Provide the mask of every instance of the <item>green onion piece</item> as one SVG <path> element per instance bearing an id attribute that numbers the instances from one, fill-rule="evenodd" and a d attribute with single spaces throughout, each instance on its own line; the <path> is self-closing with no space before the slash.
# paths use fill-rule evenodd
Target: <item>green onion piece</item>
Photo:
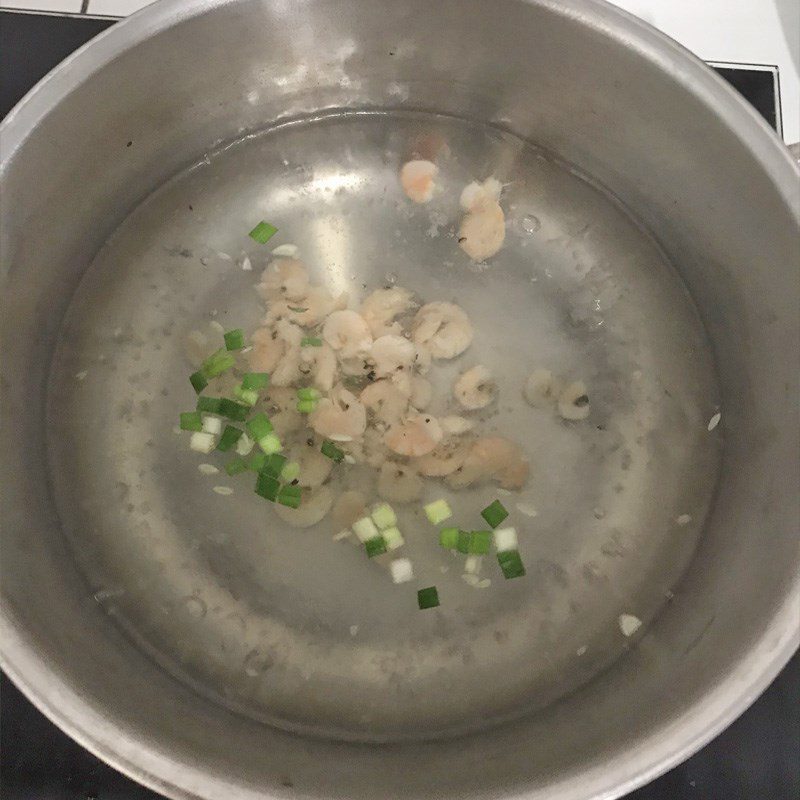
<path id="1" fill-rule="evenodd" d="M 439 542 L 442 547 L 448 549 L 457 549 L 459 538 L 459 529 L 456 527 L 448 527 L 442 529 L 440 532 Z"/>
<path id="2" fill-rule="evenodd" d="M 263 472 L 259 472 L 256 480 L 255 493 L 266 499 L 274 502 L 278 497 L 279 492 L 281 488 L 280 483 L 273 477 Z"/>
<path id="3" fill-rule="evenodd" d="M 404 539 L 400 530 L 395 526 L 383 529 L 382 534 L 386 544 L 387 550 L 393 550 L 401 547 L 404 543 Z"/>
<path id="4" fill-rule="evenodd" d="M 488 524 L 493 528 L 495 528 L 508 517 L 508 512 L 499 500 L 496 499 L 488 506 L 481 511 L 481 515 Z"/>
<path id="5" fill-rule="evenodd" d="M 277 498 L 277 502 L 283 505 L 294 509 L 298 508 L 301 502 L 301 490 L 299 486 L 285 485 L 280 488 Z"/>
<path id="6" fill-rule="evenodd" d="M 329 440 L 325 440 L 321 447 L 321 453 L 337 463 L 341 462 L 344 458 L 344 452 Z"/>
<path id="7" fill-rule="evenodd" d="M 380 534 L 379 536 L 369 539 L 364 543 L 367 556 L 371 558 L 378 555 L 385 553 L 387 549 L 385 538 Z"/>
<path id="8" fill-rule="evenodd" d="M 232 448 L 243 434 L 242 430 L 231 425 L 226 425 L 217 445 L 217 449 L 223 452 L 226 452 Z"/>
<path id="9" fill-rule="evenodd" d="M 481 555 L 489 552 L 492 536 L 490 531 L 483 530 L 471 531 L 468 546 L 468 553 Z"/>
<path id="10" fill-rule="evenodd" d="M 251 456 L 248 463 L 248 469 L 257 472 L 261 472 L 264 468 L 269 457 L 264 453 L 256 451 Z"/>
<path id="11" fill-rule="evenodd" d="M 271 455 L 279 452 L 282 448 L 282 444 L 278 436 L 274 433 L 270 433 L 258 440 L 258 444 L 262 451 L 268 455 Z"/>
<path id="12" fill-rule="evenodd" d="M 247 462 L 241 457 L 237 457 L 226 464 L 225 469 L 226 473 L 231 476 L 244 472 L 248 470 Z"/>
<path id="13" fill-rule="evenodd" d="M 321 347 L 323 343 L 322 339 L 317 337 L 303 337 L 301 340 L 301 347 Z"/>
<path id="14" fill-rule="evenodd" d="M 244 334 L 242 329 L 234 329 L 224 333 L 223 336 L 226 348 L 229 351 L 241 350 L 244 346 Z"/>
<path id="15" fill-rule="evenodd" d="M 298 400 L 296 407 L 297 411 L 302 414 L 308 414 L 312 413 L 315 409 L 317 405 L 317 400 Z"/>
<path id="16" fill-rule="evenodd" d="M 181 430 L 192 431 L 203 431 L 202 417 L 199 411 L 198 411 L 180 413 L 180 426 Z"/>
<path id="17" fill-rule="evenodd" d="M 221 401 L 221 398 L 203 397 L 201 396 L 197 398 L 197 411 L 218 414 Z"/>
<path id="18" fill-rule="evenodd" d="M 389 529 L 397 525 L 397 517 L 392 507 L 387 503 L 381 503 L 371 511 L 371 516 L 377 527 L 381 530 Z"/>
<path id="19" fill-rule="evenodd" d="M 218 414 L 234 421 L 244 422 L 249 411 L 249 407 L 226 398 L 220 398 Z"/>
<path id="20" fill-rule="evenodd" d="M 418 607 L 422 610 L 436 607 L 440 605 L 437 588 L 434 586 L 429 587 L 418 590 L 417 594 L 418 598 Z"/>
<path id="21" fill-rule="evenodd" d="M 266 388 L 269 383 L 269 374 L 262 372 L 247 372 L 243 375 L 241 387 L 245 390 L 258 390 Z"/>
<path id="22" fill-rule="evenodd" d="M 245 389 L 242 385 L 234 387 L 233 391 L 234 395 L 245 404 L 251 407 L 255 406 L 259 398 L 257 390 Z"/>
<path id="23" fill-rule="evenodd" d="M 456 548 L 458 552 L 465 554 L 469 554 L 470 538 L 470 533 L 459 529 L 458 538 Z"/>
<path id="24" fill-rule="evenodd" d="M 497 554 L 497 559 L 505 578 L 508 579 L 524 576 L 526 572 L 518 550 L 509 550 Z"/>
<path id="25" fill-rule="evenodd" d="M 297 390 L 298 399 L 303 400 L 313 400 L 315 401 L 320 399 L 322 395 L 316 388 L 310 387 L 305 387 Z"/>
<path id="26" fill-rule="evenodd" d="M 281 474 L 283 468 L 287 460 L 285 456 L 276 452 L 269 455 L 265 455 L 265 460 L 260 470 L 261 471 L 277 479 Z"/>
<path id="27" fill-rule="evenodd" d="M 279 476 L 284 483 L 290 483 L 299 478 L 300 472 L 300 463 L 292 461 L 285 464 L 282 469 Z"/>
<path id="28" fill-rule="evenodd" d="M 452 516 L 452 512 L 448 502 L 444 499 L 440 499 L 424 505 L 424 510 L 427 517 L 433 525 L 437 525 L 446 520 Z"/>
<path id="29" fill-rule="evenodd" d="M 208 384 L 208 380 L 205 374 L 201 370 L 191 374 L 189 380 L 198 395 L 199 395 Z"/>
<path id="30" fill-rule="evenodd" d="M 278 229 L 274 226 L 264 221 L 261 221 L 247 234 L 254 240 L 262 245 L 269 241 Z"/>
<path id="31" fill-rule="evenodd" d="M 201 366 L 201 371 L 208 379 L 216 377 L 229 369 L 235 365 L 235 358 L 223 349 L 219 349 L 205 360 Z"/>
<path id="32" fill-rule="evenodd" d="M 309 310 L 307 309 L 309 308 L 299 307 L 287 306 L 288 310 L 289 310 L 296 313 L 304 313 Z"/>
<path id="33" fill-rule="evenodd" d="M 246 429 L 251 438 L 258 441 L 273 432 L 273 426 L 264 412 L 259 412 L 246 423 Z"/>

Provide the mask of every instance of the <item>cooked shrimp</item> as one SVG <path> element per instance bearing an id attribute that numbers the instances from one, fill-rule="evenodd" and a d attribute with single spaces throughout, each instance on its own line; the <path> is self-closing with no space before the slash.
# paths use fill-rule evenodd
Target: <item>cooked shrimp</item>
<path id="1" fill-rule="evenodd" d="M 350 358 L 368 352 L 373 342 L 373 337 L 366 322 L 357 312 L 350 310 L 342 310 L 331 313 L 327 318 L 323 327 L 323 337 L 328 344 L 344 358 Z"/>
<path id="2" fill-rule="evenodd" d="M 414 366 L 419 374 L 424 375 L 428 373 L 432 362 L 432 358 L 430 350 L 425 344 L 415 342 L 415 351 Z"/>
<path id="3" fill-rule="evenodd" d="M 447 302 L 433 302 L 423 306 L 416 315 L 413 323 L 412 334 L 414 342 L 418 345 L 425 345 L 434 359 L 446 359 L 453 358 L 466 350 L 473 338 L 472 326 L 465 312 L 457 305 Z"/>
<path id="4" fill-rule="evenodd" d="M 388 430 L 384 438 L 387 445 L 391 450 L 400 455 L 416 457 L 424 455 L 432 451 L 442 438 L 443 434 L 440 425 L 435 418 L 425 415 L 419 415 L 408 418 L 405 422 L 393 426 Z"/>
<path id="5" fill-rule="evenodd" d="M 449 415 L 440 418 L 439 421 L 443 431 L 447 435 L 460 435 L 471 430 L 475 425 L 474 421 L 455 415 Z"/>
<path id="6" fill-rule="evenodd" d="M 300 467 L 300 472 L 297 483 L 303 488 L 315 488 L 323 484 L 330 474 L 333 466 L 333 461 L 320 452 L 318 444 L 313 443 L 313 438 L 308 440 L 312 445 L 307 443 L 297 444 L 291 447 L 287 454 L 289 461 L 297 462 Z"/>
<path id="7" fill-rule="evenodd" d="M 368 410 L 372 411 L 377 419 L 389 425 L 397 423 L 407 410 L 408 404 L 408 397 L 389 381 L 385 379 L 381 379 L 365 387 L 359 396 L 359 400 Z"/>
<path id="8" fill-rule="evenodd" d="M 423 488 L 423 481 L 414 469 L 408 466 L 387 460 L 380 469 L 378 480 L 377 489 L 379 495 L 390 502 L 405 503 L 415 501 L 421 496 Z"/>
<path id="9" fill-rule="evenodd" d="M 343 375 L 351 377 L 363 378 L 368 377 L 372 369 L 371 364 L 363 357 L 353 357 L 349 358 L 339 358 L 339 368 Z"/>
<path id="10" fill-rule="evenodd" d="M 299 261 L 293 258 L 278 258 L 267 265 L 262 275 L 261 282 L 257 285 L 257 290 L 265 299 L 280 298 L 295 300 L 305 297 L 309 287 L 309 277 L 305 266 Z"/>
<path id="11" fill-rule="evenodd" d="M 492 402 L 496 394 L 497 387 L 488 368 L 483 365 L 478 365 L 464 372 L 455 382 L 453 392 L 456 399 L 464 409 L 473 410 L 484 408 Z"/>
<path id="12" fill-rule="evenodd" d="M 449 475 L 463 466 L 472 449 L 472 444 L 467 442 L 460 442 L 456 439 L 440 443 L 431 453 L 417 458 L 412 462 L 422 475 L 430 477 L 443 477 Z"/>
<path id="13" fill-rule="evenodd" d="M 452 488 L 463 488 L 483 479 L 492 478 L 502 487 L 508 489 L 518 489 L 526 482 L 529 472 L 529 465 L 517 444 L 505 438 L 496 436 L 479 438 L 473 444 L 462 466 L 448 476 L 447 481 Z"/>
<path id="14" fill-rule="evenodd" d="M 463 209 L 468 212 L 472 212 L 479 211 L 497 203 L 499 200 L 502 188 L 502 184 L 492 176 L 482 183 L 474 181 L 467 185 L 463 190 L 460 197 L 460 203 Z"/>
<path id="15" fill-rule="evenodd" d="M 273 505 L 276 515 L 285 522 L 295 527 L 302 528 L 310 527 L 320 522 L 326 515 L 332 506 L 334 497 L 331 488 L 323 485 L 314 490 L 306 490 L 302 492 L 300 505 L 296 510 L 277 503 Z"/>
<path id="16" fill-rule="evenodd" d="M 300 372 L 305 373 L 307 369 L 313 377 L 314 386 L 324 392 L 330 391 L 336 381 L 337 361 L 335 353 L 327 343 L 323 342 L 319 347 L 310 346 L 300 348 Z"/>
<path id="17" fill-rule="evenodd" d="M 585 384 L 581 381 L 576 381 L 566 386 L 558 397 L 558 411 L 562 418 L 574 421 L 586 419 L 590 412 L 589 398 Z"/>
<path id="18" fill-rule="evenodd" d="M 360 491 L 346 491 L 337 498 L 333 506 L 332 513 L 332 518 L 336 532 L 350 528 L 354 522 L 363 517 L 367 514 L 367 502 L 365 497 Z"/>
<path id="19" fill-rule="evenodd" d="M 363 461 L 371 467 L 376 468 L 380 468 L 387 459 L 389 455 L 389 451 L 385 443 L 383 432 L 374 427 L 370 427 L 365 432 L 362 441 L 361 453 Z"/>
<path id="20" fill-rule="evenodd" d="M 472 260 L 479 262 L 484 261 L 494 255 L 501 249 L 505 236 L 505 216 L 501 206 L 496 202 L 477 211 L 472 211 L 466 214 L 462 221 L 458 234 L 458 244 Z"/>
<path id="21" fill-rule="evenodd" d="M 411 292 L 401 287 L 391 287 L 373 291 L 363 302 L 359 312 L 369 327 L 373 337 L 377 338 L 386 334 L 399 334 L 401 330 L 401 325 L 393 320 L 413 307 L 413 296 Z"/>
<path id="22" fill-rule="evenodd" d="M 319 435 L 324 436 L 334 441 L 350 441 L 361 436 L 364 432 L 366 427 L 366 409 L 353 394 L 341 386 L 336 386 L 331 392 L 329 397 L 321 399 L 315 409 L 309 416 L 309 424 Z"/>
<path id="23" fill-rule="evenodd" d="M 390 379 L 392 383 L 402 394 L 408 398 L 410 397 L 412 390 L 412 373 L 408 370 L 394 372 Z"/>
<path id="24" fill-rule="evenodd" d="M 326 287 L 318 286 L 311 286 L 304 297 L 298 300 L 273 299 L 270 303 L 264 323 L 270 325 L 280 319 L 286 319 L 304 327 L 312 327 L 318 324 L 331 312 L 346 307 L 347 299 L 347 294 L 343 293 L 335 298 Z"/>
<path id="25" fill-rule="evenodd" d="M 380 377 L 391 375 L 395 372 L 410 368 L 413 362 L 415 354 L 415 346 L 411 341 L 401 336 L 389 334 L 375 339 L 369 353 L 376 375 Z"/>
<path id="26" fill-rule="evenodd" d="M 413 406 L 419 410 L 423 410 L 428 406 L 431 401 L 433 393 L 433 388 L 431 383 L 426 379 L 420 376 L 411 376 L 411 384 L 410 401 Z"/>
<path id="27" fill-rule="evenodd" d="M 430 161 L 422 160 L 413 160 L 404 164 L 400 173 L 400 181 L 404 192 L 408 198 L 417 203 L 428 203 L 433 196 L 435 185 L 434 180 L 438 173 L 438 167 Z"/>
<path id="28" fill-rule="evenodd" d="M 542 408 L 554 405 L 563 388 L 562 381 L 558 378 L 548 369 L 536 369 L 527 378 L 523 391 L 524 398 L 532 407 Z"/>
<path id="29" fill-rule="evenodd" d="M 270 328 L 263 327 L 256 330 L 251 338 L 252 349 L 248 354 L 248 358 L 251 368 L 255 371 L 271 373 L 282 357 L 286 348 L 285 343 L 278 336 L 277 332 Z"/>
<path id="30" fill-rule="evenodd" d="M 270 377 L 270 383 L 276 387 L 287 387 L 299 380 L 301 376 L 300 369 L 300 347 L 287 346 L 283 355 L 272 371 Z"/>

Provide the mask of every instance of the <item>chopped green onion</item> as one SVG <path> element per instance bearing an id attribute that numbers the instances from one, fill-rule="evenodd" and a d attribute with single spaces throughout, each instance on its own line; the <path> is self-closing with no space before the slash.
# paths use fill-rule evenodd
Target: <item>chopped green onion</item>
<path id="1" fill-rule="evenodd" d="M 273 426 L 264 412 L 259 412 L 246 423 L 246 429 L 251 438 L 258 441 L 269 434 L 273 432 Z"/>
<path id="2" fill-rule="evenodd" d="M 244 334 L 242 329 L 234 329 L 224 333 L 223 336 L 226 348 L 229 351 L 241 350 L 244 346 Z"/>
<path id="3" fill-rule="evenodd" d="M 516 529 L 512 527 L 494 529 L 496 530 L 493 532 L 495 547 L 498 553 L 508 551 L 516 550 L 518 547 L 518 539 Z"/>
<path id="4" fill-rule="evenodd" d="M 257 451 L 251 455 L 248 464 L 248 469 L 257 472 L 261 472 L 265 466 L 269 457 L 262 452 Z"/>
<path id="5" fill-rule="evenodd" d="M 192 431 L 203 431 L 202 417 L 199 411 L 198 411 L 180 413 L 180 426 L 181 430 Z"/>
<path id="6" fill-rule="evenodd" d="M 400 547 L 404 544 L 404 539 L 400 531 L 396 526 L 392 526 L 383 530 L 381 532 L 386 544 L 387 550 L 394 550 Z"/>
<path id="7" fill-rule="evenodd" d="M 383 536 L 379 535 L 364 542 L 365 549 L 368 557 L 372 558 L 373 557 L 385 553 L 387 549 L 385 540 Z"/>
<path id="8" fill-rule="evenodd" d="M 234 421 L 244 422 L 250 407 L 226 398 L 220 398 L 218 414 Z"/>
<path id="9" fill-rule="evenodd" d="M 247 234 L 254 240 L 262 245 L 269 241 L 278 229 L 274 226 L 264 221 L 261 221 Z"/>
<path id="10" fill-rule="evenodd" d="M 439 541 L 442 547 L 448 549 L 456 549 L 459 541 L 459 529 L 456 527 L 449 527 L 441 529 Z"/>
<path id="11" fill-rule="evenodd" d="M 380 534 L 373 520 L 369 517 L 363 517 L 355 522 L 352 526 L 353 530 L 358 538 L 362 542 L 366 542 L 371 539 L 378 537 Z"/>
<path id="12" fill-rule="evenodd" d="M 303 337 L 301 340 L 301 347 L 321 347 L 323 343 L 322 339 L 317 337 Z"/>
<path id="13" fill-rule="evenodd" d="M 304 313 L 309 310 L 307 309 L 309 308 L 299 307 L 287 306 L 288 310 L 289 310 L 296 313 Z"/>
<path id="14" fill-rule="evenodd" d="M 262 372 L 247 372 L 243 375 L 241 387 L 246 390 L 258 390 L 266 388 L 269 383 L 269 374 Z"/>
<path id="15" fill-rule="evenodd" d="M 488 524 L 493 528 L 495 528 L 508 517 L 508 512 L 499 500 L 494 500 L 492 503 L 481 511 L 481 515 Z"/>
<path id="16" fill-rule="evenodd" d="M 298 508 L 301 502 L 301 489 L 299 486 L 285 485 L 280 488 L 277 498 L 277 502 L 283 505 L 294 509 Z"/>
<path id="17" fill-rule="evenodd" d="M 190 439 L 190 449 L 204 454 L 208 454 L 214 449 L 216 441 L 214 435 L 206 432 L 192 432 Z"/>
<path id="18" fill-rule="evenodd" d="M 255 406 L 258 401 L 258 391 L 251 389 L 245 389 L 242 385 L 234 387 L 233 391 L 234 395 L 245 404 L 251 407 Z"/>
<path id="19" fill-rule="evenodd" d="M 337 463 L 341 462 L 344 458 L 344 452 L 329 440 L 325 440 L 321 447 L 321 453 Z"/>
<path id="20" fill-rule="evenodd" d="M 248 470 L 247 462 L 241 457 L 237 457 L 226 464 L 225 469 L 226 473 L 231 476 L 244 472 Z"/>
<path id="21" fill-rule="evenodd" d="M 518 550 L 509 550 L 497 554 L 498 561 L 505 578 L 508 579 L 524 576 L 526 572 Z"/>
<path id="22" fill-rule="evenodd" d="M 259 472 L 256 480 L 255 493 L 266 499 L 274 502 L 278 497 L 279 492 L 281 488 L 279 481 L 270 475 L 263 472 Z"/>
<path id="23" fill-rule="evenodd" d="M 197 398 L 197 411 L 218 414 L 221 401 L 221 398 L 203 397 L 201 396 Z"/>
<path id="24" fill-rule="evenodd" d="M 437 588 L 434 586 L 421 589 L 417 591 L 418 599 L 418 607 L 422 610 L 436 607 L 440 605 Z"/>
<path id="25" fill-rule="evenodd" d="M 452 516 L 452 512 L 448 502 L 444 499 L 439 499 L 424 506 L 424 510 L 427 517 L 433 525 L 437 525 L 446 520 Z"/>
<path id="26" fill-rule="evenodd" d="M 489 552 L 492 536 L 491 532 L 486 530 L 481 530 L 477 531 L 471 531 L 468 546 L 468 553 L 480 555 L 485 554 Z"/>
<path id="27" fill-rule="evenodd" d="M 198 395 L 199 395 L 208 384 L 208 380 L 205 374 L 201 370 L 191 374 L 189 380 Z"/>
<path id="28" fill-rule="evenodd" d="M 235 358 L 224 349 L 219 349 L 205 360 L 201 366 L 201 371 L 208 379 L 216 377 L 229 369 L 235 365 Z"/>
<path id="29" fill-rule="evenodd" d="M 313 400 L 315 401 L 321 399 L 321 393 L 316 388 L 310 387 L 302 388 L 297 390 L 297 395 L 300 400 Z"/>
<path id="30" fill-rule="evenodd" d="M 384 530 L 396 526 L 397 522 L 397 517 L 392 507 L 387 503 L 382 503 L 372 510 L 371 516 L 379 530 Z"/>
<path id="31" fill-rule="evenodd" d="M 296 407 L 297 411 L 302 414 L 308 414 L 312 413 L 315 409 L 317 405 L 317 400 L 298 400 Z"/>
<path id="32" fill-rule="evenodd" d="M 460 553 L 467 554 L 469 553 L 470 539 L 471 538 L 469 532 L 461 530 L 459 530 L 458 535 L 458 539 L 457 543 L 456 548 Z"/>
<path id="33" fill-rule="evenodd" d="M 217 445 L 217 449 L 223 452 L 226 452 L 232 448 L 243 434 L 242 430 L 231 425 L 226 425 L 224 429 Z"/>
<path id="34" fill-rule="evenodd" d="M 216 416 L 203 416 L 202 429 L 205 432 L 216 436 L 221 434 L 222 430 L 222 420 Z"/>
<path id="35" fill-rule="evenodd" d="M 282 481 L 286 483 L 290 483 L 300 477 L 300 463 L 292 461 L 285 464 L 282 469 L 279 476 Z"/>
<path id="36" fill-rule="evenodd" d="M 258 440 L 258 444 L 262 451 L 268 455 L 271 455 L 279 452 L 282 448 L 282 444 L 278 436 L 274 433 L 270 433 Z"/>
<path id="37" fill-rule="evenodd" d="M 265 473 L 277 479 L 281 474 L 283 468 L 287 460 L 285 456 L 276 452 L 269 455 L 265 455 L 265 460 L 262 465 L 260 471 Z"/>

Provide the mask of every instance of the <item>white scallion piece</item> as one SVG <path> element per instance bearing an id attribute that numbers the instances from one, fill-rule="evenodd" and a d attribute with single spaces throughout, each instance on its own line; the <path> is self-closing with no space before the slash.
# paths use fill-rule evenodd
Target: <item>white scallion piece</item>
<path id="1" fill-rule="evenodd" d="M 243 433 L 238 440 L 236 444 L 236 453 L 241 456 L 246 456 L 251 452 L 254 446 L 254 441 L 245 433 Z"/>
<path id="2" fill-rule="evenodd" d="M 276 257 L 297 258 L 299 254 L 299 246 L 292 244 L 284 244 L 275 248 L 271 251 L 272 255 Z"/>
<path id="3" fill-rule="evenodd" d="M 477 588 L 481 588 L 481 589 L 489 587 L 491 584 L 491 580 L 488 578 L 481 578 L 476 585 Z"/>
<path id="4" fill-rule="evenodd" d="M 478 575 L 481 567 L 482 559 L 479 555 L 470 555 L 466 557 L 464 568 L 466 573 Z"/>
<path id="5" fill-rule="evenodd" d="M 407 582 L 413 580 L 413 571 L 412 562 L 407 558 L 393 559 L 390 563 L 390 572 L 394 583 L 397 584 Z"/>
<path id="6" fill-rule="evenodd" d="M 351 636 L 356 636 L 358 632 L 360 626 L 356 625 L 352 625 L 348 628 Z"/>
<path id="7" fill-rule="evenodd" d="M 207 454 L 213 451 L 216 445 L 216 440 L 213 434 L 206 432 L 193 432 L 190 439 L 190 449 L 199 453 Z"/>
<path id="8" fill-rule="evenodd" d="M 352 531 L 348 529 L 344 529 L 333 535 L 332 538 L 334 541 L 338 541 L 351 537 Z"/>
<path id="9" fill-rule="evenodd" d="M 684 526 L 690 523 L 692 519 L 691 515 L 687 514 L 682 514 L 676 518 L 676 523 L 681 526 Z"/>
<path id="10" fill-rule="evenodd" d="M 380 532 L 370 517 L 365 517 L 356 521 L 352 527 L 360 542 L 365 542 L 380 535 Z"/>
<path id="11" fill-rule="evenodd" d="M 387 503 L 381 503 L 373 509 L 371 516 L 379 530 L 383 530 L 397 526 L 397 517 L 392 507 Z"/>
<path id="12" fill-rule="evenodd" d="M 480 580 L 480 579 L 477 575 L 470 573 L 465 573 L 461 576 L 465 583 L 471 586 L 476 587 Z"/>
<path id="13" fill-rule="evenodd" d="M 514 550 L 518 549 L 518 541 L 517 532 L 514 527 L 508 527 L 506 528 L 499 528 L 494 530 L 493 535 L 495 546 L 498 553 Z"/>
<path id="14" fill-rule="evenodd" d="M 452 511 L 446 499 L 440 499 L 424 505 L 424 510 L 427 517 L 433 525 L 437 525 L 448 519 L 452 516 Z"/>
<path id="15" fill-rule="evenodd" d="M 212 320 L 209 324 L 212 329 L 219 333 L 224 333 L 225 329 L 223 325 L 217 320 Z"/>
<path id="16" fill-rule="evenodd" d="M 576 655 L 580 657 L 581 656 L 582 656 L 587 652 L 588 648 L 585 644 L 576 650 Z"/>
<path id="17" fill-rule="evenodd" d="M 214 486 L 213 489 L 214 492 L 221 495 L 229 495 L 233 494 L 233 489 L 230 487 L 219 485 L 221 486 Z"/>
<path id="18" fill-rule="evenodd" d="M 217 474 L 220 470 L 215 466 L 208 463 L 202 463 L 198 465 L 198 469 L 202 474 L 206 475 L 210 475 Z"/>
<path id="19" fill-rule="evenodd" d="M 202 422 L 203 432 L 216 436 L 221 434 L 222 428 L 222 421 L 219 417 L 209 416 L 204 416 Z"/>
<path id="20" fill-rule="evenodd" d="M 643 623 L 639 618 L 634 615 L 625 613 L 619 616 L 618 621 L 620 629 L 624 636 L 629 637 L 636 633 Z"/>
<path id="21" fill-rule="evenodd" d="M 396 550 L 404 544 L 404 539 L 400 531 L 397 527 L 393 526 L 382 530 L 381 534 L 384 538 L 388 550 Z"/>
<path id="22" fill-rule="evenodd" d="M 87 376 L 88 372 L 85 370 L 83 370 L 75 374 L 75 379 L 79 381 L 83 381 Z"/>
<path id="23" fill-rule="evenodd" d="M 709 432 L 714 430 L 718 425 L 721 419 L 721 413 L 717 411 L 711 418 L 708 423 L 707 428 Z"/>

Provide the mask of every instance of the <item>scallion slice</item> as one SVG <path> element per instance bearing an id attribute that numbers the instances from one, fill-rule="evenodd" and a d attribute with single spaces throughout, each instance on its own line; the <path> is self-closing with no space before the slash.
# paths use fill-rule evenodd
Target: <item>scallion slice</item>
<path id="1" fill-rule="evenodd" d="M 317 405 L 317 400 L 298 400 L 296 405 L 296 409 L 299 413 L 304 414 L 308 414 L 312 413 L 315 409 Z"/>
<path id="2" fill-rule="evenodd" d="M 226 464 L 225 469 L 226 473 L 231 476 L 244 472 L 248 470 L 247 462 L 241 457 L 237 457 Z"/>
<path id="3" fill-rule="evenodd" d="M 277 452 L 269 455 L 265 455 L 265 460 L 260 470 L 261 471 L 277 479 L 280 475 L 287 460 L 285 456 Z"/>
<path id="4" fill-rule="evenodd" d="M 288 310 L 289 310 L 296 313 L 304 313 L 308 311 L 308 308 L 304 307 L 292 306 L 287 306 Z"/>
<path id="5" fill-rule="evenodd" d="M 439 540 L 441 547 L 448 549 L 457 549 L 459 538 L 459 529 L 456 527 L 447 527 L 442 529 L 441 528 Z"/>
<path id="6" fill-rule="evenodd" d="M 427 517 L 433 525 L 437 525 L 448 519 L 452 516 L 452 511 L 448 503 L 445 499 L 440 499 L 424 505 L 424 510 Z"/>
<path id="7" fill-rule="evenodd" d="M 281 441 L 277 435 L 273 433 L 270 433 L 258 440 L 258 444 L 262 451 L 268 455 L 272 455 L 281 451 L 283 447 Z"/>
<path id="8" fill-rule="evenodd" d="M 248 406 L 234 401 L 227 398 L 220 398 L 218 414 L 234 421 L 243 422 L 245 421 L 249 410 Z"/>
<path id="9" fill-rule="evenodd" d="M 256 481 L 255 492 L 262 497 L 273 502 L 278 498 L 278 494 L 281 488 L 279 481 L 270 475 L 264 472 L 259 472 Z"/>
<path id="10" fill-rule="evenodd" d="M 190 374 L 189 380 L 195 391 L 198 395 L 203 391 L 208 384 L 208 379 L 201 369 L 200 371 Z"/>
<path id="11" fill-rule="evenodd" d="M 261 244 L 264 244 L 270 240 L 278 230 L 276 227 L 265 221 L 261 221 L 247 234 L 255 241 Z"/>
<path id="12" fill-rule="evenodd" d="M 458 552 L 465 554 L 469 554 L 470 536 L 468 531 L 459 530 L 458 534 L 458 538 L 456 548 Z"/>
<path id="13" fill-rule="evenodd" d="M 259 399 L 258 392 L 252 389 L 245 389 L 242 384 L 233 388 L 233 394 L 242 402 L 251 407 L 255 406 Z"/>
<path id="14" fill-rule="evenodd" d="M 437 588 L 434 586 L 429 587 L 418 590 L 417 594 L 418 598 L 418 607 L 422 610 L 436 607 L 440 605 Z"/>
<path id="15" fill-rule="evenodd" d="M 284 483 L 290 483 L 293 481 L 298 479 L 300 475 L 300 463 L 292 461 L 285 464 L 282 469 L 279 476 Z"/>
<path id="16" fill-rule="evenodd" d="M 471 531 L 468 546 L 468 554 L 482 555 L 489 552 L 492 536 L 491 532 L 486 530 Z"/>
<path id="17" fill-rule="evenodd" d="M 481 511 L 481 515 L 484 519 L 492 528 L 496 528 L 501 523 L 508 517 L 508 512 L 499 500 L 496 499 L 488 506 Z"/>
<path id="18" fill-rule="evenodd" d="M 329 440 L 325 440 L 321 447 L 321 453 L 337 463 L 341 462 L 344 458 L 344 452 Z"/>
<path id="19" fill-rule="evenodd" d="M 262 452 L 256 452 L 252 454 L 248 462 L 248 469 L 257 472 L 261 472 L 265 466 L 269 457 Z"/>
<path id="20" fill-rule="evenodd" d="M 385 541 L 388 550 L 394 550 L 399 548 L 405 543 L 401 531 L 395 526 L 383 529 L 381 533 Z"/>
<path id="21" fill-rule="evenodd" d="M 224 349 L 219 349 L 205 360 L 201 366 L 201 371 L 206 378 L 210 379 L 218 376 L 235 365 L 235 358 Z"/>
<path id="22" fill-rule="evenodd" d="M 218 414 L 221 398 L 205 397 L 201 396 L 197 398 L 197 411 Z"/>
<path id="23" fill-rule="evenodd" d="M 508 579 L 524 576 L 526 572 L 518 550 L 509 550 L 497 554 L 498 561 L 505 578 Z"/>
<path id="24" fill-rule="evenodd" d="M 317 337 L 303 337 L 301 340 L 301 347 L 321 347 L 323 343 L 322 339 Z"/>
<path id="25" fill-rule="evenodd" d="M 181 430 L 192 431 L 203 431 L 202 417 L 199 411 L 194 411 L 192 412 L 184 412 L 180 414 L 180 426 Z"/>
<path id="26" fill-rule="evenodd" d="M 251 438 L 257 442 L 269 434 L 273 432 L 273 427 L 265 413 L 259 412 L 246 423 L 246 429 Z"/>
<path id="27" fill-rule="evenodd" d="M 234 351 L 242 349 L 244 346 L 244 334 L 242 329 L 234 329 L 224 333 L 223 336 L 226 348 L 229 351 Z"/>
<path id="28" fill-rule="evenodd" d="M 299 486 L 285 485 L 280 488 L 277 498 L 277 502 L 283 505 L 294 509 L 298 508 L 301 502 L 301 489 Z"/>
<path id="29" fill-rule="evenodd" d="M 309 387 L 297 389 L 297 395 L 299 400 L 304 401 L 310 400 L 315 401 L 321 399 L 321 393 L 315 388 Z"/>
<path id="30" fill-rule="evenodd" d="M 266 388 L 269 383 L 269 377 L 268 373 L 260 372 L 247 372 L 243 375 L 241 387 L 246 390 L 260 390 Z"/>
<path id="31" fill-rule="evenodd" d="M 353 530 L 358 538 L 360 542 L 366 542 L 371 539 L 375 538 L 381 534 L 371 518 L 372 517 L 363 517 L 355 522 L 352 526 Z"/>
<path id="32" fill-rule="evenodd" d="M 397 525 L 397 518 L 394 509 L 387 503 L 381 503 L 372 510 L 371 516 L 377 527 L 381 530 L 391 528 Z"/>
<path id="33" fill-rule="evenodd" d="M 231 425 L 226 425 L 224 429 L 217 445 L 217 449 L 223 452 L 229 451 L 236 443 L 243 434 L 242 430 Z"/>
<path id="34" fill-rule="evenodd" d="M 368 557 L 372 558 L 373 557 L 384 553 L 387 551 L 386 542 L 382 535 L 379 535 L 364 542 L 365 549 Z"/>

